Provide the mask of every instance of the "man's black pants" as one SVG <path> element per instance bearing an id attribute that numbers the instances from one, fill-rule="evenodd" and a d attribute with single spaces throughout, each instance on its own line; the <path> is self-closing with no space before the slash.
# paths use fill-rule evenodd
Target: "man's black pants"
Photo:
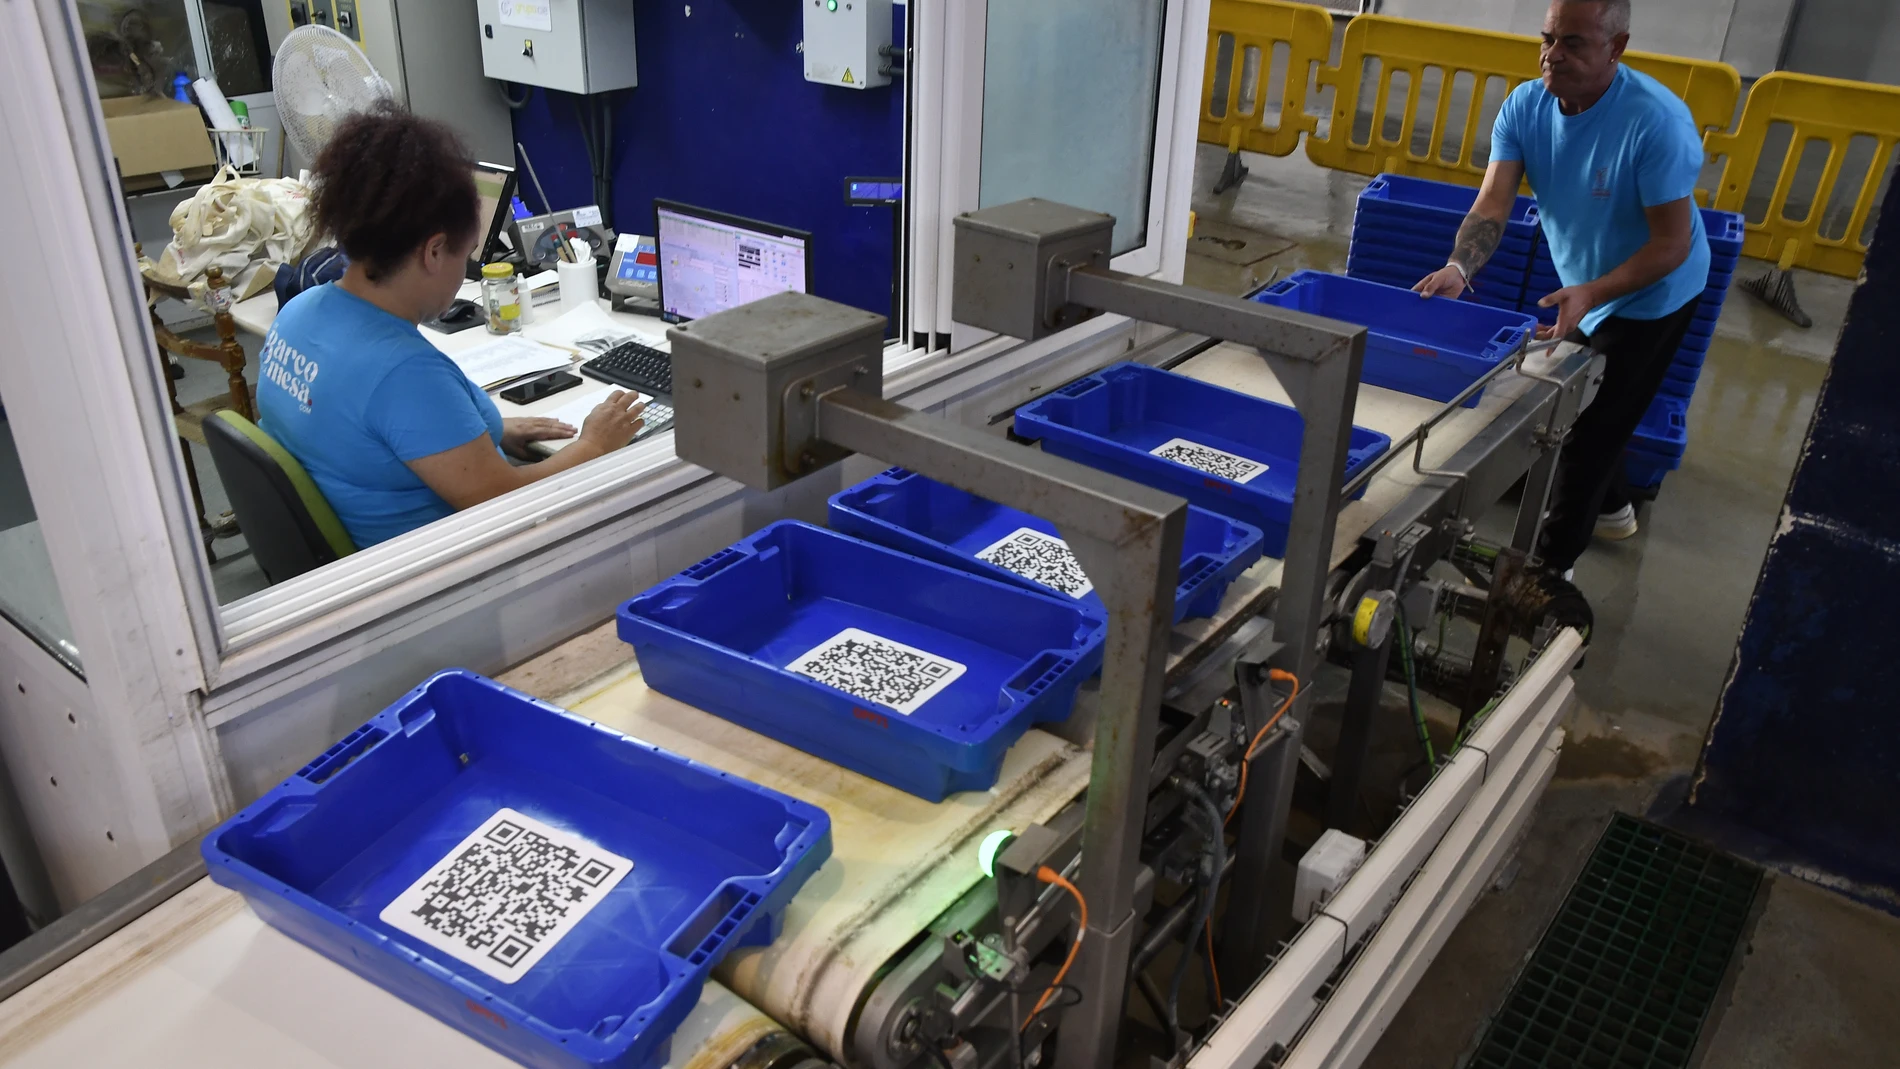
<path id="1" fill-rule="evenodd" d="M 1607 358 L 1607 368 L 1596 399 L 1577 420 L 1563 448 L 1540 545 L 1540 556 L 1547 566 L 1560 573 L 1571 568 L 1591 543 L 1597 516 L 1632 504 L 1622 461 L 1623 452 L 1654 399 L 1696 313 L 1699 297 L 1661 319 L 1647 321 L 1610 316 L 1589 336 L 1573 331 L 1568 340 L 1584 343 Z"/>

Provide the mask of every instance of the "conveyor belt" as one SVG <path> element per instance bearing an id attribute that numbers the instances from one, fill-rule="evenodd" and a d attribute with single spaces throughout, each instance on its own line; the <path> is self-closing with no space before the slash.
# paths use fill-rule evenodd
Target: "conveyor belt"
<path id="1" fill-rule="evenodd" d="M 834 855 L 788 909 L 781 937 L 770 947 L 737 953 L 717 974 L 733 991 L 714 984 L 676 1040 L 673 1065 L 701 1053 L 738 1051 L 772 1024 L 751 1005 L 795 1029 L 835 1058 L 843 1052 L 851 1012 L 881 967 L 978 880 L 975 847 L 986 830 L 1047 819 L 1085 791 L 1090 763 L 1086 753 L 1042 731 L 1031 731 L 1010 751 L 997 787 L 933 805 L 648 691 L 626 651 L 597 630 L 537 659 L 541 679 L 508 681 L 621 730 L 820 805 L 832 815 Z M 472 1067 L 512 1064 L 263 926 L 232 893 L 199 883 L 0 1006 L 0 1066 L 134 1064 L 198 1069 L 221 1065 L 308 1067 L 444 1064 Z M 1170 670 L 1180 670 L 1268 606 L 1279 584 L 1281 562 L 1266 559 L 1234 583 L 1216 616 L 1179 627 L 1170 649 Z M 1365 531 L 1423 480 L 1401 459 L 1381 472 L 1339 518 L 1333 563 L 1344 561 Z M 1428 466 L 1445 460 L 1533 384 L 1508 372 L 1489 389 L 1478 407 L 1453 414 L 1435 430 L 1423 453 Z M 1257 396 L 1287 400 L 1257 353 L 1222 344 L 1175 370 Z M 1399 438 L 1438 410 L 1435 402 L 1363 386 L 1355 422 Z M 573 693 L 567 689 L 597 670 L 600 656 L 626 662 Z M 709 1055 L 697 1065 L 724 1065 Z"/>
<path id="2" fill-rule="evenodd" d="M 193 885 L 0 1006 L 0 1064 L 10 1069 L 139 1066 L 145 1069 L 406 1069 L 452 1065 L 460 1069 L 511 1069 L 516 1063 L 375 987 L 267 926 L 248 909 L 240 896 L 204 879 Z M 720 1069 L 780 1027 L 718 983 L 709 983 L 697 1007 L 675 1033 L 670 1065 L 682 1069 Z"/>
<path id="3" fill-rule="evenodd" d="M 835 1056 L 844 1048 L 849 1020 L 859 995 L 889 959 L 980 878 L 975 852 L 984 833 L 996 827 L 1018 827 L 1048 819 L 1085 790 L 1090 768 L 1087 754 L 1051 736 L 1033 730 L 1007 754 L 998 784 L 989 791 L 960 793 L 943 803 L 931 803 L 749 731 L 649 690 L 631 663 L 582 700 L 569 700 L 567 707 L 594 720 L 823 807 L 832 817 L 833 855 L 787 908 L 781 935 L 770 947 L 737 951 L 716 974 L 748 1000 Z"/>

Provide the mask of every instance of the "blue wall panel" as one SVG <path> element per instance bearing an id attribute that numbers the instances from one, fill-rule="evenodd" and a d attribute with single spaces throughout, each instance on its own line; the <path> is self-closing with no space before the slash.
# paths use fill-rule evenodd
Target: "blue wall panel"
<path id="1" fill-rule="evenodd" d="M 1783 523 L 1770 547 L 1740 639 L 1732 675 L 1709 735 L 1687 816 L 1764 861 L 1813 873 L 1891 909 L 1900 902 L 1900 692 L 1900 417 L 1900 211 L 1883 215 L 1789 492 Z"/>
<path id="2" fill-rule="evenodd" d="M 848 207 L 843 200 L 846 175 L 894 176 L 903 174 L 903 77 L 896 77 L 890 87 L 857 91 L 805 82 L 802 73 L 802 15 L 797 0 L 639 0 L 635 8 L 639 87 L 610 95 L 613 109 L 614 203 L 617 230 L 652 233 L 651 201 L 657 196 L 807 230 L 813 233 L 813 291 L 822 297 L 889 315 L 892 262 L 892 208 Z M 537 90 L 514 118 L 515 133 L 557 208 L 593 202 L 592 183 L 573 95 Z M 904 7 L 896 6 L 894 35 L 901 48 Z M 538 200 L 524 175 L 524 198 L 538 211 Z"/>

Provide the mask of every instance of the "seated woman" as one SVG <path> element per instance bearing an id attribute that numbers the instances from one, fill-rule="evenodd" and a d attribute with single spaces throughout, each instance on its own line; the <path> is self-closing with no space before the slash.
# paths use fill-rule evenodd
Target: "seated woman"
<path id="1" fill-rule="evenodd" d="M 262 350 L 257 400 L 261 426 L 303 464 L 360 548 L 372 545 L 605 454 L 630 442 L 640 426 L 638 394 L 618 390 L 589 414 L 575 441 L 548 459 L 513 466 L 502 453 L 529 460 L 524 448 L 532 441 L 575 437 L 574 427 L 541 418 L 503 419 L 492 400 L 417 329 L 452 303 L 479 235 L 478 202 L 469 159 L 453 133 L 442 125 L 387 106 L 345 119 L 315 162 L 312 201 L 316 228 L 344 250 L 351 263 L 341 279 L 300 293 L 279 312 Z"/>

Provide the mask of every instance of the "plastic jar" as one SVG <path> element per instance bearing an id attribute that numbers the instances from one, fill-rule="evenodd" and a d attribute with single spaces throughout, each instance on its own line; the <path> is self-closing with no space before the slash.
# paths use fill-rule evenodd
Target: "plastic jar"
<path id="1" fill-rule="evenodd" d="M 526 323 L 523 314 L 524 303 L 519 283 L 512 265 L 505 263 L 489 263 L 482 268 L 482 293 L 487 329 L 492 334 L 504 335 L 518 333 Z"/>

